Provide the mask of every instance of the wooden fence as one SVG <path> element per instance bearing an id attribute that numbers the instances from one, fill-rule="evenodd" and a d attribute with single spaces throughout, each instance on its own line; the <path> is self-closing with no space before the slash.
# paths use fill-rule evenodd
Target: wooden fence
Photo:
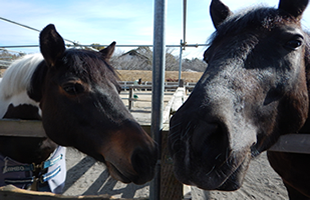
<path id="1" fill-rule="evenodd" d="M 126 91 L 133 87 L 137 87 L 137 89 L 141 89 L 145 91 L 146 90 L 151 90 L 152 88 L 152 82 L 147 81 L 143 82 L 140 84 L 136 84 L 135 81 L 121 81 L 117 82 L 119 83 L 123 91 Z M 177 82 L 165 82 L 164 85 L 166 89 L 166 90 L 176 88 L 174 87 L 179 87 L 179 83 Z M 184 86 L 185 88 L 190 91 L 195 87 L 196 83 L 197 82 L 188 82 L 184 84 Z M 146 86 L 145 88 L 142 86 Z M 170 87 L 172 88 L 169 88 Z"/>
<path id="2" fill-rule="evenodd" d="M 135 91 L 150 91 L 152 90 L 152 86 L 151 84 L 145 85 L 132 85 L 125 84 L 122 86 L 125 87 L 124 85 L 126 85 L 126 91 L 127 90 L 129 90 L 128 105 L 128 109 L 131 110 L 133 106 L 133 103 L 137 101 L 145 101 L 147 100 L 142 100 L 138 98 L 135 98 L 134 95 Z M 165 85 L 165 91 L 176 91 L 179 87 L 177 82 L 166 82 Z M 196 83 L 186 83 L 184 87 L 183 86 L 184 90 L 183 96 L 184 94 L 185 96 L 194 89 Z M 174 105 L 176 105 L 175 103 Z"/>

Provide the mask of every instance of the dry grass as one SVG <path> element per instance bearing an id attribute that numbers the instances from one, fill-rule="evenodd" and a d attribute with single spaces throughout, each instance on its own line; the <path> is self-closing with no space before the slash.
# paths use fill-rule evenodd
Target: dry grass
<path id="1" fill-rule="evenodd" d="M 132 81 L 142 78 L 142 81 L 152 81 L 152 71 L 140 70 L 118 70 L 118 72 L 122 81 Z M 181 78 L 186 82 L 196 82 L 199 80 L 203 73 L 201 72 L 182 72 L 181 74 Z M 178 71 L 166 71 L 165 74 L 165 81 L 169 80 L 176 81 L 178 80 Z"/>
<path id="2" fill-rule="evenodd" d="M 118 72 L 122 81 L 132 81 L 142 78 L 142 81 L 152 81 L 152 71 L 140 70 L 118 70 Z M 201 72 L 182 72 L 181 77 L 185 82 L 196 82 L 199 80 L 203 73 Z M 166 71 L 165 76 L 165 81 L 169 80 L 172 81 L 178 81 L 178 71 Z M 0 72 L 0 77 L 2 77 L 3 73 L 6 70 L 1 69 Z"/>
<path id="3" fill-rule="evenodd" d="M 5 72 L 5 69 L 0 69 L 0 77 L 2 77 L 4 72 Z"/>

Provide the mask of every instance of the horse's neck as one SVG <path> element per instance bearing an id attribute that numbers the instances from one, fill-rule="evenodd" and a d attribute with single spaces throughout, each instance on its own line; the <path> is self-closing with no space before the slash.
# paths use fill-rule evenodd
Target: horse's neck
<path id="1" fill-rule="evenodd" d="M 38 164 L 47 159 L 52 152 L 56 149 L 57 145 L 48 138 L 36 138 L 18 137 L 14 137 L 0 136 L 0 154 L 7 156 L 19 162 L 24 163 L 34 163 Z M 36 120 L 41 120 L 41 113 L 37 103 L 33 101 L 27 96 L 27 92 L 24 91 L 20 93 L 5 101 L 0 100 L 0 110 L 2 118 L 13 119 Z"/>
<path id="2" fill-rule="evenodd" d="M 31 87 L 30 83 L 34 72 L 37 67 L 43 60 L 42 56 L 39 54 L 33 54 L 35 55 L 26 56 L 14 62 L 6 71 L 0 83 L 0 118 L 4 117 L 8 111 L 8 107 L 16 107 L 20 105 L 29 105 L 37 108 L 40 113 L 39 103 L 34 101 L 35 100 L 30 99 L 27 93 L 27 89 Z M 18 113 L 15 113 L 16 116 L 10 118 L 19 118 Z"/>
<path id="3" fill-rule="evenodd" d="M 41 111 L 39 107 L 39 103 L 29 98 L 27 91 L 31 78 L 36 66 L 43 60 L 40 57 L 36 58 L 36 56 L 29 56 L 18 61 L 11 66 L 1 80 L 0 85 L 0 118 L 18 119 L 35 120 L 41 120 Z M 0 154 L 7 156 L 21 163 L 39 163 L 47 159 L 57 146 L 54 142 L 47 138 L 36 138 L 14 137 L 10 137 L 0 136 Z"/>
<path id="4" fill-rule="evenodd" d="M 41 138 L 19 137 L 8 137 L 0 136 L 0 154 L 1 154 L 22 163 L 30 163 L 28 164 L 34 163 L 39 164 L 47 159 L 51 154 L 57 147 L 57 145 L 49 139 L 47 138 Z"/>
<path id="5" fill-rule="evenodd" d="M 39 103 L 34 101 L 28 97 L 27 92 L 28 91 L 23 91 L 19 93 L 12 96 L 11 98 L 7 99 L 0 99 L 0 118 L 4 118 L 25 119 L 30 119 L 37 120 L 41 119 L 41 111 L 39 107 Z"/>

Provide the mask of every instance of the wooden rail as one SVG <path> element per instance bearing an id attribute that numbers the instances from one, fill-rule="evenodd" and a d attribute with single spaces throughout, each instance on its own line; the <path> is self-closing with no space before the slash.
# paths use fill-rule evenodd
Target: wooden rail
<path id="1" fill-rule="evenodd" d="M 299 153 L 310 154 L 310 134 L 287 134 L 289 135 L 284 135 L 280 137 L 276 144 L 272 146 L 269 150 L 272 151 L 286 152 L 295 153 Z"/>
<path id="2" fill-rule="evenodd" d="M 15 120 L 1 119 L 0 122 L 0 136 L 6 136 L 25 137 L 46 137 L 46 135 L 41 121 L 35 120 Z"/>
<path id="3" fill-rule="evenodd" d="M 175 92 L 169 101 L 164 109 L 163 116 L 163 120 L 164 124 L 168 124 L 170 119 L 170 116 L 174 114 L 181 105 L 185 102 L 186 98 L 186 94 L 185 90 L 187 90 L 183 87 L 184 88 L 178 87 Z"/>
<path id="4" fill-rule="evenodd" d="M 81 200 L 79 199 L 86 200 L 125 200 L 124 198 L 112 198 L 108 195 L 96 195 L 76 196 L 67 196 L 56 194 L 55 194 L 48 192 L 44 192 L 30 191 L 22 189 L 20 189 L 12 185 L 10 185 L 6 186 L 0 187 L 0 199 L 3 200 L 26 200 L 24 199 L 31 200 Z M 135 200 L 147 200 L 147 198 L 135 198 Z M 126 200 L 130 200 L 131 199 L 126 199 Z"/>
<path id="5" fill-rule="evenodd" d="M 9 119 L 11 120 L 5 119 L 0 119 L 0 136 L 4 136 L 25 137 L 37 137 L 41 138 L 43 137 L 47 137 L 43 128 L 42 122 L 38 120 L 21 120 L 15 119 L 17 120 Z M 148 133 L 150 133 L 150 125 L 141 125 L 144 130 Z"/>

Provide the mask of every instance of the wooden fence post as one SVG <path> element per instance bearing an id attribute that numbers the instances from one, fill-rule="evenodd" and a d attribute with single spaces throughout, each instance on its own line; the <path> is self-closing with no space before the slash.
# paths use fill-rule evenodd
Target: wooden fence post
<path id="1" fill-rule="evenodd" d="M 128 102 L 129 100 L 128 109 L 131 110 L 133 102 L 132 100 L 133 98 L 133 89 L 131 86 L 129 89 L 129 95 Z"/>

